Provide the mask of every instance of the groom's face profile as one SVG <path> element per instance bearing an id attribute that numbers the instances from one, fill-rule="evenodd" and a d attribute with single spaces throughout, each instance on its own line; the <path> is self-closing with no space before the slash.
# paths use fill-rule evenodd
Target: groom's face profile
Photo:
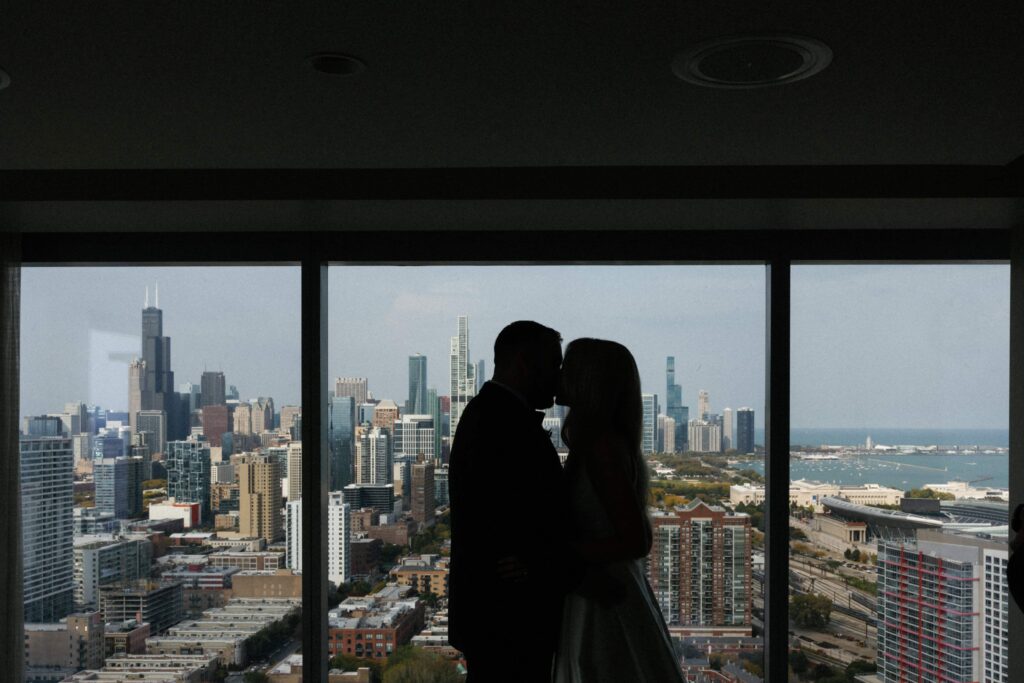
<path id="1" fill-rule="evenodd" d="M 543 350 L 533 360 L 533 366 L 529 373 L 532 379 L 530 390 L 527 393 L 527 397 L 532 407 L 536 409 L 544 409 L 553 406 L 562 358 L 561 344 L 553 341 L 545 346 Z"/>

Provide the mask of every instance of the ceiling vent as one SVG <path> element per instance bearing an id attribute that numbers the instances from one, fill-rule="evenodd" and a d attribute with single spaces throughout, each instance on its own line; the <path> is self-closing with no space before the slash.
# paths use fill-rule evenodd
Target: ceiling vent
<path id="1" fill-rule="evenodd" d="M 724 37 L 701 43 L 678 54 L 672 66 L 675 75 L 685 81 L 699 86 L 727 89 L 748 89 L 782 85 L 807 78 L 826 68 L 832 60 L 832 51 L 827 45 L 815 39 L 787 34 Z"/>

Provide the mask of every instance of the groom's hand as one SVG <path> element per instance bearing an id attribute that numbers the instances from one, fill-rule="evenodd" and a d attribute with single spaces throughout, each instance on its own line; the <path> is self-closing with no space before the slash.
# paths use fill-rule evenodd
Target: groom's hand
<path id="1" fill-rule="evenodd" d="M 529 578 L 528 567 L 518 556 L 509 556 L 498 559 L 496 567 L 496 572 L 499 579 L 506 581 L 518 583 L 524 582 Z"/>

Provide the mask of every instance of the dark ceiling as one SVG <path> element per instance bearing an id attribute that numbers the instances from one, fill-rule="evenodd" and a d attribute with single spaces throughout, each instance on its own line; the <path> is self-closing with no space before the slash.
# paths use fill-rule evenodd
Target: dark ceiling
<path id="1" fill-rule="evenodd" d="M 1024 154 L 1024 14 L 1018 1 L 889 0 L 768 2 L 759 0 L 437 2 L 380 0 L 4 0 L 0 9 L 0 66 L 12 80 L 0 93 L 0 226 L 38 232 L 108 230 L 451 230 L 885 228 L 1008 228 L 1024 224 L 1024 162 L 1005 166 Z M 835 55 L 829 67 L 811 78 L 779 87 L 744 90 L 709 89 L 683 82 L 671 72 L 675 55 L 710 38 L 771 33 L 800 34 L 826 43 Z M 366 70 L 347 79 L 310 69 L 310 55 L 337 51 L 362 59 Z"/>
<path id="2" fill-rule="evenodd" d="M 47 2 L 6 0 L 0 25 L 0 66 L 11 75 L 11 85 L 0 94 L 0 169 L 112 168 L 443 168 L 486 166 L 1004 164 L 1024 153 L 1024 15 L 1018 2 L 962 2 L 903 0 L 766 2 L 762 0 L 570 2 L 440 2 L 377 0 L 144 0 Z M 716 90 L 683 83 L 670 70 L 674 55 L 695 43 L 722 36 L 776 32 L 801 34 L 824 41 L 834 51 L 834 62 L 818 76 L 786 86 L 753 90 Z M 306 64 L 307 56 L 322 51 L 346 52 L 365 61 L 366 70 L 351 79 L 317 73 Z"/>

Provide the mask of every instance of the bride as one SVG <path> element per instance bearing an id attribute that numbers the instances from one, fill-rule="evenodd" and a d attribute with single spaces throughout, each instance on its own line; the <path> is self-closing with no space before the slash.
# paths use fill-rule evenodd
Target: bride
<path id="1" fill-rule="evenodd" d="M 565 468 L 576 550 L 588 566 L 582 583 L 566 597 L 560 638 L 555 664 L 554 683 L 682 682 L 682 676 L 663 617 L 643 570 L 643 560 L 651 550 L 652 532 L 646 509 L 648 478 L 641 452 L 642 406 L 638 371 L 633 357 L 623 345 L 611 341 L 583 338 L 567 345 L 556 402 L 570 408 L 561 436 L 570 449 Z"/>

